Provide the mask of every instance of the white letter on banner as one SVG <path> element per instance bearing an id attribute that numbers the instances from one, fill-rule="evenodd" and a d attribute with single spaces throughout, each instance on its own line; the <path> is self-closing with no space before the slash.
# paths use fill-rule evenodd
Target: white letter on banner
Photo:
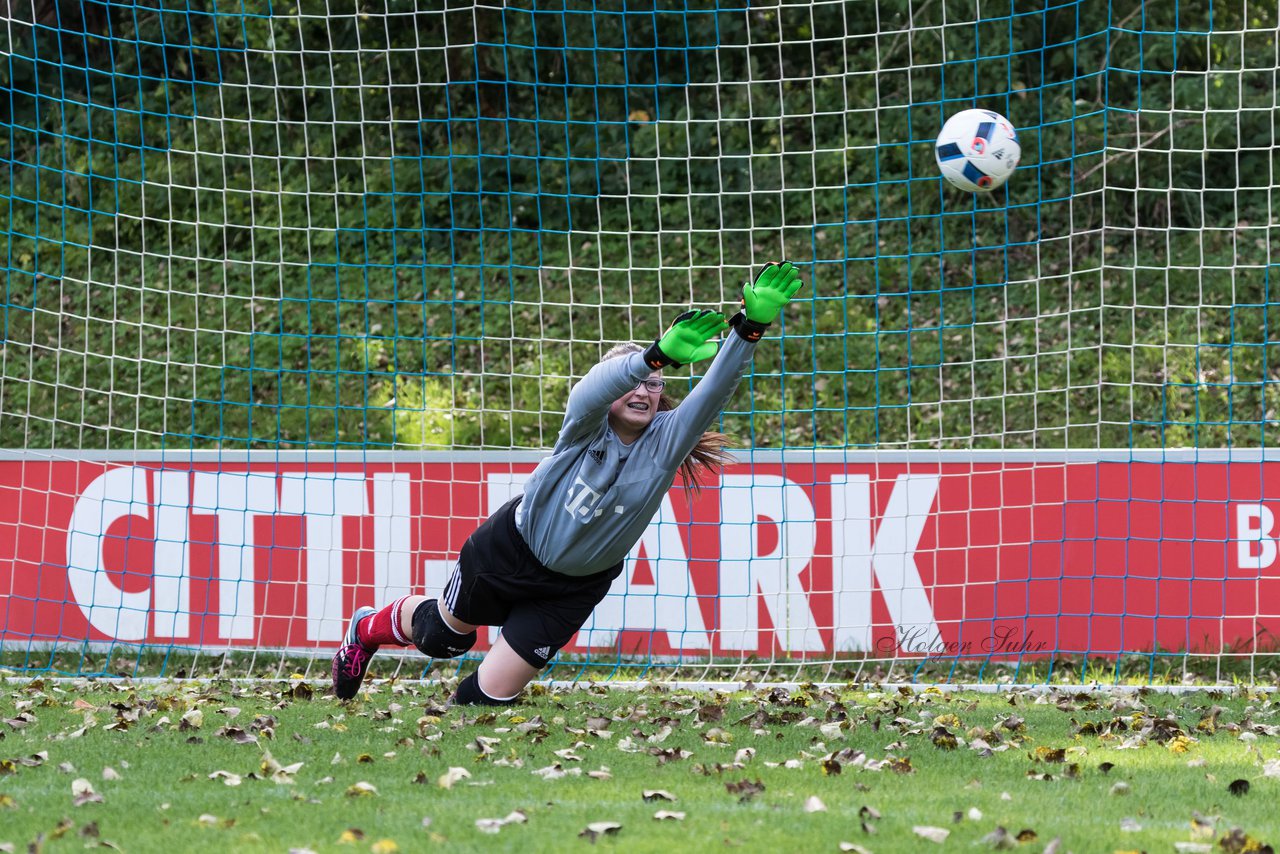
<path id="1" fill-rule="evenodd" d="M 305 515 L 306 557 L 307 641 L 339 641 L 345 630 L 343 560 L 343 517 L 368 515 L 368 502 L 364 474 L 357 472 L 335 472 L 323 474 L 285 473 L 281 475 L 280 510 L 285 513 Z"/>
<path id="2" fill-rule="evenodd" d="M 640 540 L 629 554 L 622 574 L 614 581 L 608 594 L 595 610 L 584 628 L 583 646 L 601 647 L 616 643 L 616 634 L 623 629 L 666 632 L 668 644 L 675 650 L 710 650 L 710 640 L 690 578 L 688 559 L 669 494 L 664 496 L 655 519 L 646 527 Z M 654 581 L 653 585 L 630 583 L 642 548 Z"/>
<path id="3" fill-rule="evenodd" d="M 142 640 L 146 638 L 151 596 L 150 590 L 126 593 L 113 583 L 104 566 L 103 549 L 105 535 L 113 523 L 127 517 L 147 518 L 149 508 L 146 469 L 130 467 L 108 470 L 91 482 L 75 502 L 68 530 L 67 552 L 68 558 L 67 579 L 72 595 L 91 626 L 108 637 L 120 640 Z"/>
<path id="4" fill-rule="evenodd" d="M 897 478 L 872 544 L 871 485 L 866 475 L 838 475 L 832 478 L 832 538 L 834 586 L 835 650 L 871 650 L 873 573 L 877 581 L 900 639 L 908 637 L 920 640 L 912 646 L 921 650 L 941 646 L 941 634 L 915 562 L 915 554 L 938 489 L 938 475 L 902 475 Z"/>
<path id="5" fill-rule="evenodd" d="M 373 476 L 374 514 L 374 596 L 377 603 L 387 603 L 412 593 L 411 580 L 411 488 L 409 474 L 378 473 Z"/>
<path id="6" fill-rule="evenodd" d="M 720 636 L 725 649 L 756 650 L 759 646 L 757 589 L 761 593 L 782 649 L 790 651 L 822 651 L 824 646 L 805 591 L 798 578 L 813 558 L 816 530 L 814 507 L 802 488 L 778 475 L 726 475 L 721 478 L 721 547 L 719 577 Z M 779 545 L 768 555 L 754 555 L 758 540 L 758 516 L 775 521 L 779 529 Z"/>
<path id="7" fill-rule="evenodd" d="M 256 618 L 255 591 L 257 580 L 255 576 L 255 516 L 273 514 L 277 511 L 276 475 L 242 472 L 196 472 L 193 476 L 193 513 L 216 516 L 218 614 L 220 638 L 228 640 L 253 638 Z"/>
<path id="8" fill-rule="evenodd" d="M 191 479 L 188 472 L 160 470 L 153 475 L 155 495 L 155 536 L 153 564 L 153 630 L 156 637 L 185 638 L 190 635 L 190 554 L 189 527 Z"/>
<path id="9" fill-rule="evenodd" d="M 1269 567 L 1275 562 L 1277 555 L 1277 542 L 1272 537 L 1274 521 L 1274 513 L 1263 504 L 1239 504 L 1236 509 L 1238 550 L 1238 568 L 1243 569 L 1264 569 Z M 1259 550 L 1257 555 L 1251 554 L 1254 546 Z"/>

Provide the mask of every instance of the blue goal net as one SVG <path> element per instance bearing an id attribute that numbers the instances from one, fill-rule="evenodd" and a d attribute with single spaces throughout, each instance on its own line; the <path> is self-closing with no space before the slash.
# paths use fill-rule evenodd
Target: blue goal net
<path id="1" fill-rule="evenodd" d="M 703 670 L 753 679 L 794 672 L 830 678 L 980 678 L 992 669 L 1025 680 L 1191 671 L 1210 680 L 1260 667 L 1280 616 L 1272 452 L 1278 386 L 1269 275 L 1275 265 L 1277 11 L 1274 3 L 1094 1 L 978 3 L 852 0 L 764 4 L 408 0 L 197 3 L 184 0 L 56 0 L 9 7 L 0 57 L 0 208 L 7 223 L 0 374 L 0 664 L 30 670 L 171 673 L 174 654 L 297 665 L 329 654 L 355 607 L 440 588 L 470 530 L 518 488 L 557 437 L 570 387 L 617 342 L 648 342 L 689 305 L 733 310 L 754 270 L 784 257 L 802 268 L 807 287 L 767 336 L 717 428 L 733 438 L 737 461 L 695 498 L 676 485 L 604 603 L 558 660 L 557 674 Z M 934 144 L 946 118 L 972 107 L 998 112 L 1016 127 L 1023 160 L 1004 187 L 967 193 L 942 179 Z M 696 384 L 705 364 L 666 375 L 675 400 Z"/>

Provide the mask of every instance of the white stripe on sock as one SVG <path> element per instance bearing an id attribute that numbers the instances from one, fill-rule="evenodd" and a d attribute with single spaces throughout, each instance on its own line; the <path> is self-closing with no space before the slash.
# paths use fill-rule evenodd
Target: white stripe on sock
<path id="1" fill-rule="evenodd" d="M 390 624 L 393 635 L 400 644 L 407 646 L 412 645 L 410 640 L 406 638 L 402 630 L 400 617 L 403 604 L 410 597 L 406 596 L 396 601 L 393 605 Z"/>

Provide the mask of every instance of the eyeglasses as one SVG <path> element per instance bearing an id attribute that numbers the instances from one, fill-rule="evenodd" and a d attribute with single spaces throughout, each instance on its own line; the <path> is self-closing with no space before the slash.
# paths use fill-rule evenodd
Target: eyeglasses
<path id="1" fill-rule="evenodd" d="M 660 379 L 646 379 L 637 384 L 636 388 L 644 387 L 648 392 L 655 393 L 661 393 L 664 389 L 665 385 L 665 381 Z"/>

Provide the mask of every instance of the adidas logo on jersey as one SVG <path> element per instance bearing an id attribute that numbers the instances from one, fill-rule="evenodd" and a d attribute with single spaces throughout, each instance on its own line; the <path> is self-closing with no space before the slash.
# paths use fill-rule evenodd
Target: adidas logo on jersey
<path id="1" fill-rule="evenodd" d="M 597 464 L 602 464 L 605 456 L 605 453 L 603 449 L 589 449 L 588 454 L 595 462 Z"/>
<path id="2" fill-rule="evenodd" d="M 548 646 L 544 646 L 534 650 L 534 655 L 543 660 L 548 660 L 551 656 L 551 648 Z"/>

